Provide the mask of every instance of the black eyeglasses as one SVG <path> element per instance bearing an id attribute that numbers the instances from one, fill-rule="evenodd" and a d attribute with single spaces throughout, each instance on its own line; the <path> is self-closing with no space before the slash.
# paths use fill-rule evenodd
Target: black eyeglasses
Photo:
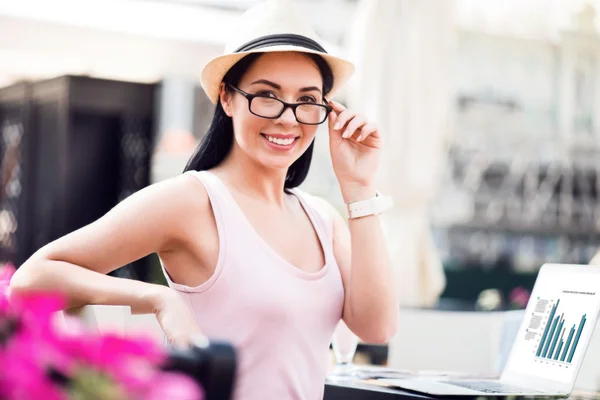
<path id="1" fill-rule="evenodd" d="M 226 85 L 242 95 L 248 100 L 249 111 L 253 114 L 260 117 L 270 119 L 277 119 L 282 115 L 286 108 L 291 108 L 295 116 L 296 120 L 300 123 L 308 125 L 318 125 L 323 123 L 327 118 L 328 114 L 332 111 L 332 107 L 328 105 L 305 102 L 306 103 L 288 103 L 276 98 L 262 95 L 256 95 L 247 93 L 240 89 L 228 83 Z"/>

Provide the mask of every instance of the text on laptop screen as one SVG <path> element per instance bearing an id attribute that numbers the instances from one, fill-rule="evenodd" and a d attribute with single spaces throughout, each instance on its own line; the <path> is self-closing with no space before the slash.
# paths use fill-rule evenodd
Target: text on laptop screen
<path id="1" fill-rule="evenodd" d="M 593 333 L 600 308 L 600 274 L 577 273 L 572 270 L 568 271 L 549 270 L 539 274 L 527 310 L 508 363 L 507 369 L 511 371 L 566 383 L 572 381 L 584 354 L 585 346 Z"/>

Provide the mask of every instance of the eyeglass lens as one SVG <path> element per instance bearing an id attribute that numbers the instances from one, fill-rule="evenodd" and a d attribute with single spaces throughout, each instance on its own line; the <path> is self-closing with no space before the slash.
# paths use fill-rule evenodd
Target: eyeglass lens
<path id="1" fill-rule="evenodd" d="M 255 114 L 267 118 L 273 118 L 278 116 L 284 107 L 283 103 L 277 99 L 265 97 L 256 97 L 251 101 L 250 110 Z M 317 104 L 303 104 L 296 107 L 295 111 L 297 120 L 302 123 L 315 124 L 323 122 L 326 117 L 326 108 Z"/>

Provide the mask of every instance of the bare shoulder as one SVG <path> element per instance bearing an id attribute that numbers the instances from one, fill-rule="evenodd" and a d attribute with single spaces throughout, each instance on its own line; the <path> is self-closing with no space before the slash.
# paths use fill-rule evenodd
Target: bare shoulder
<path id="1" fill-rule="evenodd" d="M 149 254 L 178 249 L 187 244 L 195 226 L 209 218 L 210 206 L 207 193 L 202 184 L 194 177 L 189 174 L 185 174 L 150 185 L 134 193 L 119 203 L 99 219 L 48 244 L 38 251 L 34 257 L 43 257 L 49 259 L 65 261 L 104 273 L 111 271 Z"/>
<path id="2" fill-rule="evenodd" d="M 168 190 L 173 194 L 177 194 L 179 198 L 178 201 L 182 202 L 190 206 L 205 208 L 211 205 L 209 199 L 206 189 L 200 180 L 192 174 L 182 174 L 178 176 L 170 179 L 163 181 L 171 185 L 173 190 Z"/>
<path id="3" fill-rule="evenodd" d="M 166 219 L 177 223 L 177 229 L 185 235 L 191 230 L 195 230 L 198 225 L 198 221 L 211 217 L 212 212 L 209 197 L 206 189 L 200 180 L 191 174 L 183 174 L 154 184 L 147 188 L 148 194 L 146 201 L 150 201 L 159 207 L 155 211 L 164 213 L 163 221 Z"/>
<path id="4" fill-rule="evenodd" d="M 333 233 L 335 237 L 338 234 L 347 230 L 347 226 L 345 220 L 338 210 L 327 200 L 321 197 L 314 195 L 309 195 L 307 196 L 312 203 L 328 221 L 332 223 L 333 229 Z"/>
<path id="5" fill-rule="evenodd" d="M 313 206 L 318 208 L 321 214 L 326 218 L 331 227 L 331 233 L 332 237 L 334 254 L 343 276 L 347 276 L 348 269 L 350 264 L 350 246 L 351 240 L 349 228 L 345 220 L 342 215 L 330 202 L 323 198 L 315 195 L 310 195 Z"/>
<path id="6" fill-rule="evenodd" d="M 135 193 L 120 203 L 116 207 L 124 207 L 129 208 L 135 205 L 140 206 L 144 209 L 151 207 L 155 216 L 159 214 L 167 215 L 172 218 L 180 214 L 193 215 L 197 212 L 208 211 L 209 207 L 209 199 L 206 190 L 199 180 L 189 174 L 183 174 L 159 182 L 148 186 Z"/>
<path id="7" fill-rule="evenodd" d="M 338 211 L 330 202 L 323 198 L 315 195 L 309 195 L 314 205 L 320 209 L 320 211 L 326 213 L 328 217 L 337 219 L 341 219 L 341 215 Z"/>

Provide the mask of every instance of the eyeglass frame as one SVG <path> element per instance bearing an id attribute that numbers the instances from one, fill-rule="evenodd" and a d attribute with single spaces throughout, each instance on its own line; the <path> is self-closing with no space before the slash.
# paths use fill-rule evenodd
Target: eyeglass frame
<path id="1" fill-rule="evenodd" d="M 248 100 L 248 109 L 252 114 L 262 118 L 269 119 L 276 119 L 280 117 L 284 113 L 287 108 L 291 108 L 295 118 L 297 122 L 306 125 L 320 125 L 326 121 L 329 114 L 333 111 L 333 107 L 326 104 L 321 104 L 308 102 L 296 103 L 289 103 L 277 98 L 270 97 L 262 95 L 248 93 L 237 87 L 228 83 L 224 83 L 240 94 Z M 251 110 L 251 104 L 253 99 L 258 97 L 270 99 L 278 101 L 282 103 L 283 107 L 279 114 L 273 117 L 266 117 L 262 115 L 257 114 Z M 296 108 L 303 105 L 314 105 L 325 108 L 326 113 L 322 122 L 316 123 L 308 123 L 299 121 L 296 112 Z M 325 97 L 323 97 L 323 101 L 327 101 Z"/>

